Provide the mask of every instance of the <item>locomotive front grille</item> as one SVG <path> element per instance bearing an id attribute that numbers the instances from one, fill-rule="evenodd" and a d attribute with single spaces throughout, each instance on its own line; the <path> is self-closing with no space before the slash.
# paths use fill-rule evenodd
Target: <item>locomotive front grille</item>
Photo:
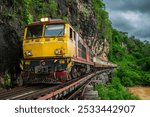
<path id="1" fill-rule="evenodd" d="M 36 66 L 35 69 L 35 74 L 48 74 L 48 66 Z"/>

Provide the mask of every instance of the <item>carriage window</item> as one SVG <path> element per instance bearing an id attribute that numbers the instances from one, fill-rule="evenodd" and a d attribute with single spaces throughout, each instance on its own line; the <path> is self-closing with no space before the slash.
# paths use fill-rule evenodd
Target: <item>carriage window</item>
<path id="1" fill-rule="evenodd" d="M 37 26 L 29 26 L 27 29 L 26 39 L 27 38 L 32 38 L 41 37 L 42 35 L 43 26 L 41 25 Z"/>
<path id="2" fill-rule="evenodd" d="M 46 25 L 45 32 L 44 36 L 63 36 L 64 34 L 64 24 L 54 24 L 52 25 Z"/>

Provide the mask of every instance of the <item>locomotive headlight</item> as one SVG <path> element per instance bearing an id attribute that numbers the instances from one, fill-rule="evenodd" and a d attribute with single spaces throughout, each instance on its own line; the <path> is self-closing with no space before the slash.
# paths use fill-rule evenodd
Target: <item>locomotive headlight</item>
<path id="1" fill-rule="evenodd" d="M 64 55 L 65 53 L 64 49 L 61 49 L 60 52 L 61 55 Z"/>
<path id="2" fill-rule="evenodd" d="M 59 50 L 57 49 L 53 52 L 57 55 L 59 54 Z"/>
<path id="3" fill-rule="evenodd" d="M 30 51 L 26 51 L 25 54 L 27 56 L 32 56 L 32 52 Z"/>
<path id="4" fill-rule="evenodd" d="M 45 22 L 49 20 L 46 16 L 45 18 L 41 18 L 41 22 Z"/>

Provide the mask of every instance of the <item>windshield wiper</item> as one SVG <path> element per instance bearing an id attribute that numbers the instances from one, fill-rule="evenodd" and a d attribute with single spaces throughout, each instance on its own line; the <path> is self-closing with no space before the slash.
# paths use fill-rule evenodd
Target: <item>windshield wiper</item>
<path id="1" fill-rule="evenodd" d="M 64 28 L 63 30 L 59 32 L 57 36 L 59 36 L 64 32 Z"/>

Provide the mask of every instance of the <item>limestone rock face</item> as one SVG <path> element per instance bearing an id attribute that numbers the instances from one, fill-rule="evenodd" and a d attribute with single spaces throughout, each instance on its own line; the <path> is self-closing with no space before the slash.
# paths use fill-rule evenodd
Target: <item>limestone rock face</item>
<path id="1" fill-rule="evenodd" d="M 85 1 L 79 0 L 57 0 L 59 10 L 58 8 L 58 10 L 60 15 L 68 18 L 68 20 L 74 27 L 82 36 L 82 37 L 86 38 L 90 38 L 96 35 L 96 18 L 94 14 L 94 9 L 92 5 L 92 1 L 90 0 Z"/>
<path id="2" fill-rule="evenodd" d="M 99 56 L 101 60 L 106 61 L 108 61 L 107 55 L 109 51 L 109 44 L 105 38 L 104 42 L 101 43 L 98 55 Z"/>
<path id="3" fill-rule="evenodd" d="M 97 24 L 97 19 L 95 15 L 95 12 L 94 7 L 92 3 L 92 0 L 57 0 L 59 8 L 59 14 L 65 16 L 69 18 L 68 20 L 78 32 L 82 37 L 84 40 L 92 50 L 95 55 L 95 56 L 99 56 L 102 60 L 107 61 L 108 61 L 107 56 L 107 55 L 109 51 L 109 44 L 106 40 L 98 38 L 98 33 L 96 28 Z"/>

